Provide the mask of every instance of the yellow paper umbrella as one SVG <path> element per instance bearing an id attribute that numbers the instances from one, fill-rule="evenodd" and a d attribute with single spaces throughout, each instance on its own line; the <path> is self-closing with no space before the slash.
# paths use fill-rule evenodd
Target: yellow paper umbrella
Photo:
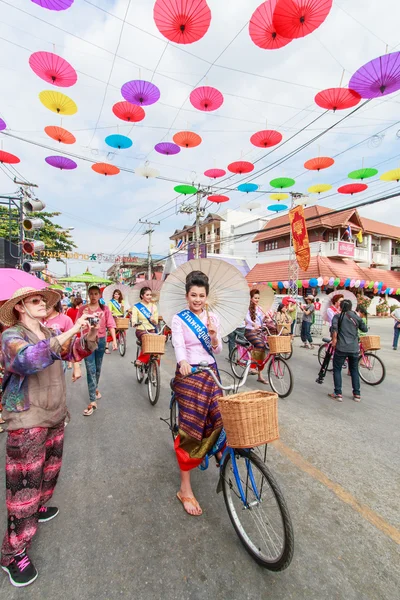
<path id="1" fill-rule="evenodd" d="M 50 90 L 46 90 L 39 93 L 39 98 L 43 105 L 51 111 L 61 115 L 72 115 L 76 113 L 78 109 L 76 103 L 70 98 L 62 93 Z"/>
<path id="2" fill-rule="evenodd" d="M 269 195 L 272 200 L 279 201 L 287 199 L 289 196 L 289 194 L 283 193 L 274 193 Z"/>
<path id="3" fill-rule="evenodd" d="M 332 189 L 332 185 L 328 184 L 317 184 L 308 188 L 308 192 L 311 193 L 316 193 L 320 194 L 320 193 L 328 191 Z"/>
<path id="4" fill-rule="evenodd" d="M 384 181 L 394 181 L 399 182 L 400 180 L 400 168 L 396 168 L 398 169 L 391 170 L 386 172 L 381 175 L 380 179 Z"/>

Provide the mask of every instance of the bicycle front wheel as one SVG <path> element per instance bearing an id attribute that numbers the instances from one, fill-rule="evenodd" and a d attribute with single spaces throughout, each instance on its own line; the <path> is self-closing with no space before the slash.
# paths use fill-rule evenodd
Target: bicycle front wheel
<path id="1" fill-rule="evenodd" d="M 281 398 L 285 398 L 291 394 L 293 387 L 293 378 L 291 370 L 288 364 L 285 360 L 277 356 L 273 356 L 269 362 L 268 371 L 268 380 L 272 390 Z"/>
<path id="2" fill-rule="evenodd" d="M 386 375 L 386 371 L 385 366 L 382 360 L 375 354 L 370 352 L 365 353 L 360 355 L 358 362 L 358 369 L 360 377 L 364 383 L 373 386 L 379 385 L 384 380 Z"/>
<path id="3" fill-rule="evenodd" d="M 234 376 L 238 378 L 238 379 L 242 379 L 244 372 L 246 368 L 246 363 L 244 359 L 240 359 L 238 349 L 236 346 L 232 351 L 229 358 L 232 372 L 233 372 Z"/>
<path id="4" fill-rule="evenodd" d="M 318 360 L 320 365 L 322 366 L 327 352 L 328 346 L 327 344 L 324 344 L 319 347 L 318 354 Z M 328 366 L 327 371 L 333 371 L 333 360 L 332 357 Z"/>
<path id="5" fill-rule="evenodd" d="M 156 404 L 159 398 L 160 390 L 160 377 L 159 366 L 156 360 L 151 360 L 149 366 L 147 377 L 148 390 L 148 394 L 149 400 L 152 406 Z"/>
<path id="6" fill-rule="evenodd" d="M 118 342 L 118 347 L 121 358 L 122 357 L 125 355 L 126 351 L 126 335 L 125 331 L 121 331 L 119 335 Z"/>
<path id="7" fill-rule="evenodd" d="M 144 378 L 144 367 L 142 364 L 140 367 L 136 366 L 136 373 L 137 381 L 141 384 Z M 137 360 L 139 356 L 141 351 L 141 347 L 138 346 L 137 349 L 136 358 Z"/>
<path id="8" fill-rule="evenodd" d="M 226 507 L 233 526 L 242 543 L 247 551 L 258 564 L 272 571 L 281 571 L 287 568 L 292 560 L 294 549 L 294 535 L 290 515 L 283 495 L 275 479 L 263 461 L 251 451 L 235 450 L 234 459 L 231 452 L 227 454 L 221 467 L 222 486 Z"/>

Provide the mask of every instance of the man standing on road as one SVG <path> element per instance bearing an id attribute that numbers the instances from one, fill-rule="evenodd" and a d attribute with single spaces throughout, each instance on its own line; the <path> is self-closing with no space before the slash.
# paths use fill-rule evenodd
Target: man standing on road
<path id="1" fill-rule="evenodd" d="M 334 316 L 331 327 L 332 337 L 332 345 L 335 350 L 333 361 L 333 370 L 334 392 L 328 396 L 339 402 L 343 402 L 342 391 L 342 370 L 344 363 L 347 357 L 350 374 L 352 380 L 353 396 L 353 400 L 359 403 L 361 399 L 360 392 L 360 379 L 358 370 L 359 350 L 359 342 L 358 331 L 367 332 L 368 328 L 364 321 L 357 313 L 353 311 L 351 301 L 346 299 L 341 304 L 341 313 Z"/>
<path id="2" fill-rule="evenodd" d="M 310 294 L 305 298 L 306 304 L 305 306 L 299 305 L 300 308 L 303 313 L 303 317 L 301 331 L 301 339 L 303 343 L 302 347 L 310 349 L 314 349 L 313 343 L 313 339 L 311 335 L 311 327 L 313 320 L 313 316 L 315 311 L 314 300 L 314 296 Z"/>
<path id="3" fill-rule="evenodd" d="M 394 327 L 393 348 L 393 350 L 397 350 L 399 336 L 400 334 L 400 307 L 395 309 L 391 315 L 395 322 Z"/>

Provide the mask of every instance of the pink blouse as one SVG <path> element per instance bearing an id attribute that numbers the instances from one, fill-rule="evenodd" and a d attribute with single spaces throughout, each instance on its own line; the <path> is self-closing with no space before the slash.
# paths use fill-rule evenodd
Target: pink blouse
<path id="1" fill-rule="evenodd" d="M 81 305 L 79 308 L 77 318 L 78 320 L 84 313 L 88 313 L 89 315 L 98 316 L 100 319 L 98 334 L 98 338 L 102 338 L 106 336 L 106 328 L 110 329 L 116 327 L 115 321 L 111 314 L 111 312 L 107 306 L 103 306 L 104 311 L 100 308 L 96 310 L 91 310 L 88 305 Z"/>
<path id="2" fill-rule="evenodd" d="M 172 332 L 172 337 L 177 363 L 179 363 L 184 360 L 193 365 L 197 365 L 201 362 L 207 362 L 207 364 L 213 364 L 215 361 L 211 355 L 205 350 L 202 344 L 195 335 L 178 315 L 175 315 L 172 320 L 171 328 Z M 222 350 L 222 342 L 220 334 L 220 323 L 218 317 L 213 313 L 209 313 L 210 317 L 215 325 L 218 337 L 218 344 L 217 349 L 213 348 L 213 354 L 219 354 Z M 196 316 L 207 326 L 207 314 L 204 310 L 201 315 Z"/>
<path id="3" fill-rule="evenodd" d="M 47 320 L 45 324 L 47 327 L 56 331 L 63 333 L 70 330 L 73 326 L 73 322 L 71 318 L 63 313 L 59 313 L 58 315 L 54 317 Z"/>

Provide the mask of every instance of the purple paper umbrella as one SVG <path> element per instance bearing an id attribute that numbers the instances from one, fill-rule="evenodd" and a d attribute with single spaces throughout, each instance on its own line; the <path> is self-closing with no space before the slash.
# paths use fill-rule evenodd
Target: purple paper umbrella
<path id="1" fill-rule="evenodd" d="M 143 80 L 134 80 L 126 83 L 122 86 L 121 91 L 123 98 L 132 104 L 143 106 L 151 105 L 158 101 L 160 97 L 160 92 L 159 88 L 150 82 Z"/>
<path id="2" fill-rule="evenodd" d="M 77 168 L 77 163 L 76 163 L 72 160 L 63 156 L 50 156 L 45 158 L 45 161 L 50 165 L 61 170 L 71 170 Z"/>
<path id="3" fill-rule="evenodd" d="M 386 95 L 394 92 L 400 89 L 400 52 L 394 52 L 394 53 L 383 55 L 363 65 L 351 78 L 349 84 L 349 88 L 359 93 L 362 98 L 370 99 Z"/>
<path id="4" fill-rule="evenodd" d="M 2 119 L 0 119 L 0 131 L 5 130 L 7 126 L 4 120 Z"/>
<path id="5" fill-rule="evenodd" d="M 180 152 L 181 148 L 176 144 L 169 142 L 163 142 L 156 144 L 154 148 L 158 152 L 165 155 L 174 155 Z"/>
<path id="6" fill-rule="evenodd" d="M 30 0 L 34 3 L 40 6 L 49 10 L 57 11 L 61 11 L 70 8 L 74 1 L 75 0 Z"/>

